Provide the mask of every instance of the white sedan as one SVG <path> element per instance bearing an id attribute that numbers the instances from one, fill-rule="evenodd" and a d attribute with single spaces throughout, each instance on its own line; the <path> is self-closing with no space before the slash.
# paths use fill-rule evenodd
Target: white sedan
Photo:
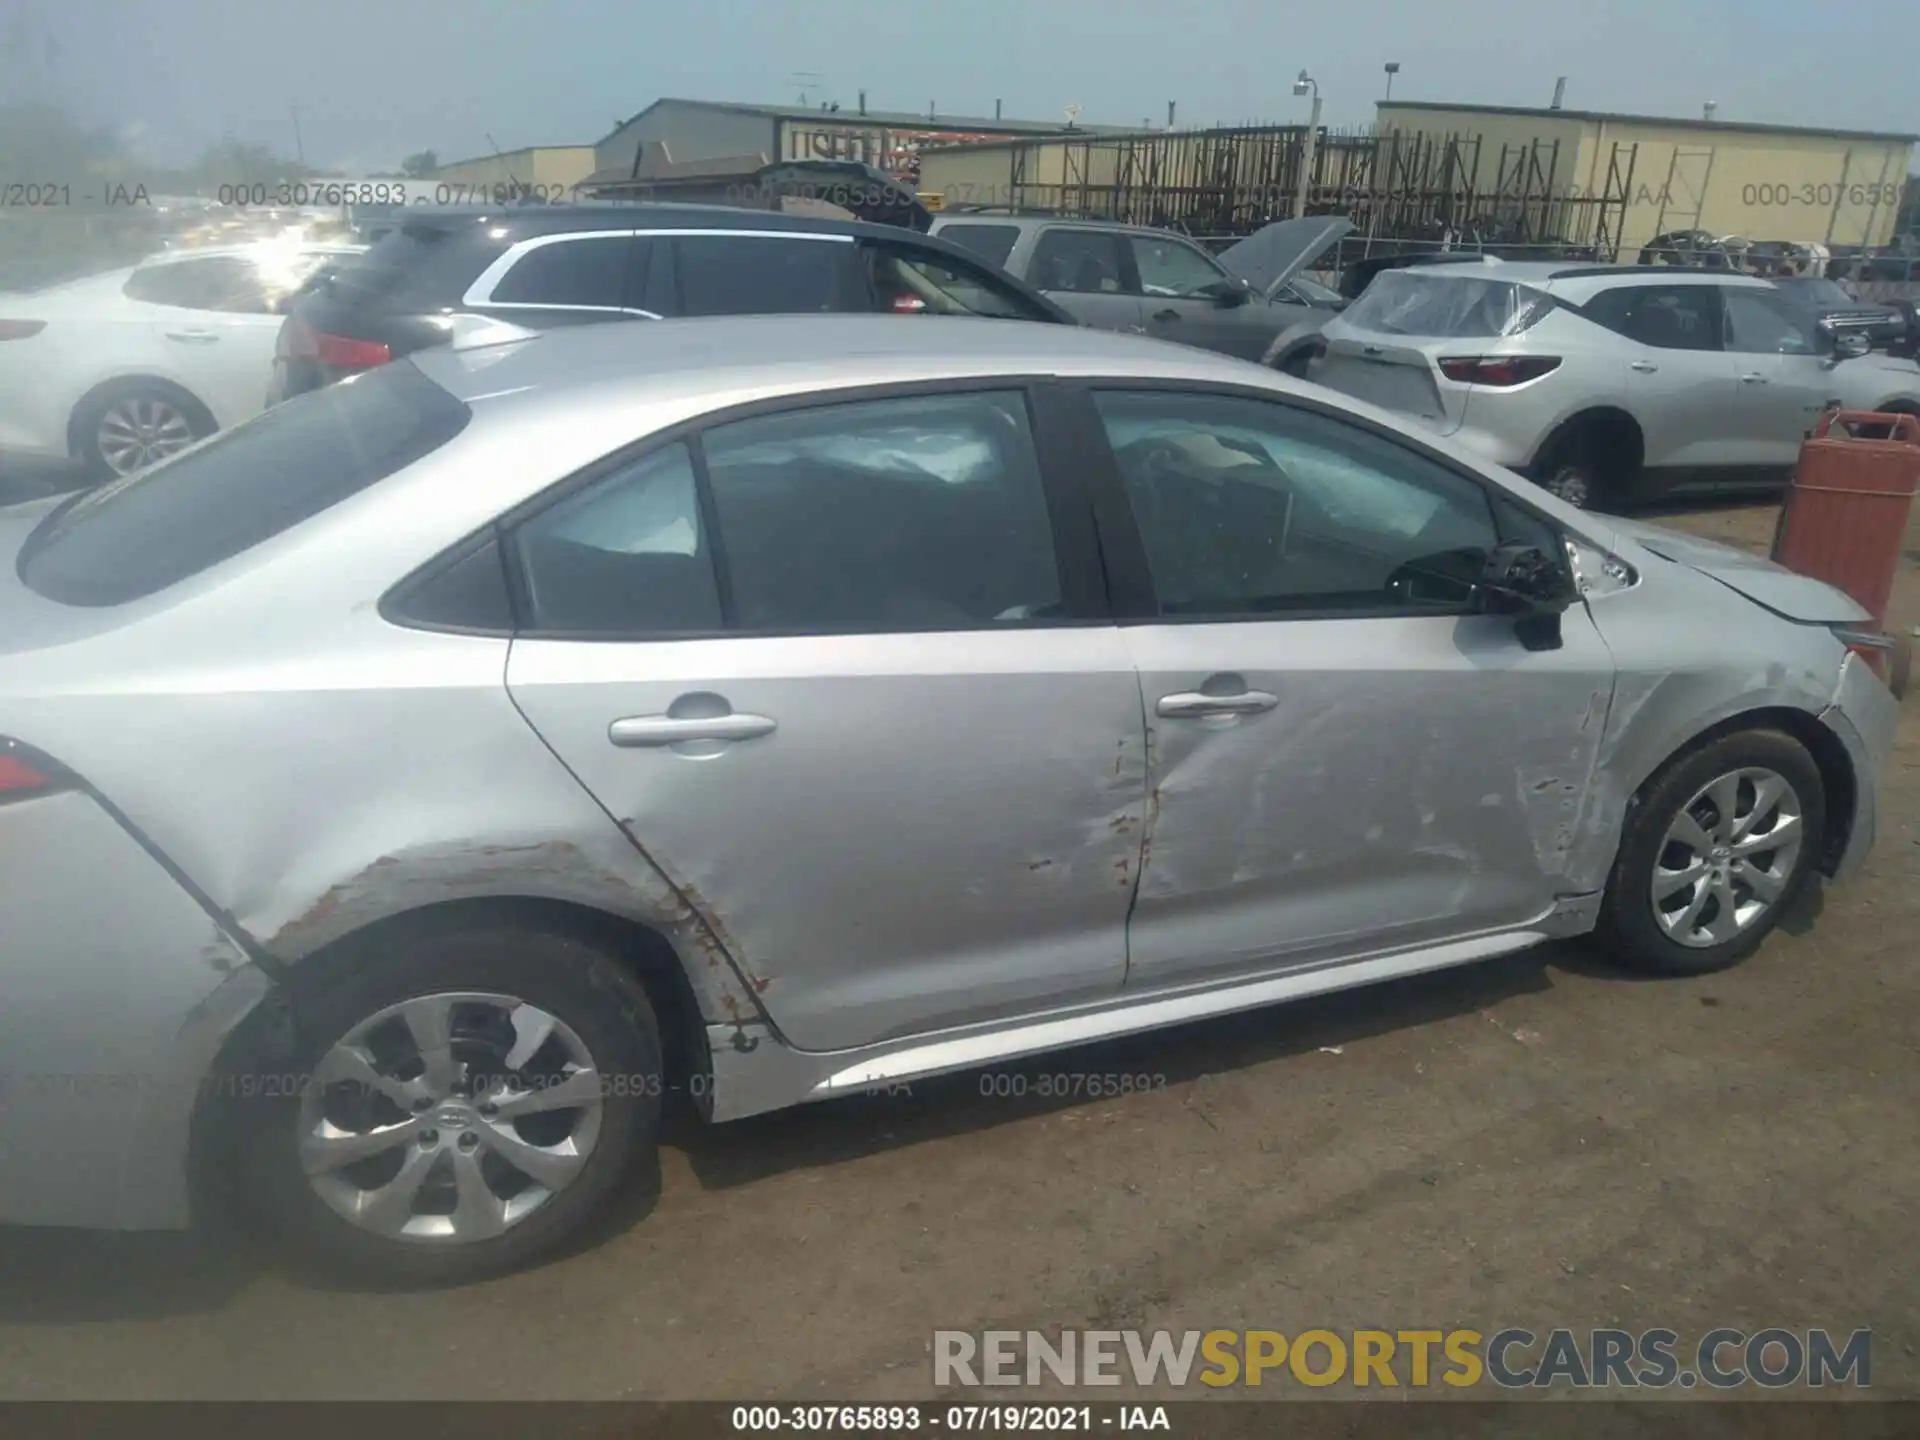
<path id="1" fill-rule="evenodd" d="M 167 252 L 141 264 L 34 291 L 0 293 L 0 457 L 75 461 L 96 479 L 128 474 L 258 412 L 265 404 L 283 303 L 321 264 L 360 252 L 361 246 L 268 240 L 254 245 Z"/>

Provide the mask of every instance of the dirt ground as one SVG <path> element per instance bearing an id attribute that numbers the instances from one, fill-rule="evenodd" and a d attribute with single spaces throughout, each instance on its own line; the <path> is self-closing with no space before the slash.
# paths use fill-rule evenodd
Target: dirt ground
<path id="1" fill-rule="evenodd" d="M 1072 1069 L 1164 1074 L 1165 1091 L 1089 1104 L 982 1096 L 978 1076 L 960 1076 L 897 1098 L 855 1099 L 673 1137 L 654 1211 L 589 1250 L 531 1273 L 455 1292 L 388 1296 L 312 1287 L 257 1256 L 188 1239 L 0 1231 L 0 1397 L 906 1398 L 931 1395 L 928 1338 L 934 1328 L 1248 1328 L 1668 1326 L 1693 1339 L 1712 1326 L 1872 1328 L 1874 1392 L 1920 1395 L 1920 1250 L 1913 1233 L 1920 1174 L 1920 943 L 1920 703 L 1910 699 L 1885 793 L 1885 830 L 1865 877 L 1817 895 L 1743 968 L 1698 981 L 1636 981 L 1579 944 L 1076 1054 Z M 1764 548 L 1775 514 L 1770 505 L 1667 514 L 1662 522 Z M 1903 631 L 1920 623 L 1920 527 L 1912 529 L 1894 617 Z"/>

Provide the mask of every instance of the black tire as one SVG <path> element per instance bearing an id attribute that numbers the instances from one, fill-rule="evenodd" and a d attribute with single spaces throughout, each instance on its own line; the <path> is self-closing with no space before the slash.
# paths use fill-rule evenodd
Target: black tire
<path id="1" fill-rule="evenodd" d="M 1581 510 L 1598 510 L 1613 500 L 1610 489 L 1602 475 L 1591 446 L 1574 437 L 1559 444 L 1546 460 L 1536 467 L 1535 484 L 1567 504 Z"/>
<path id="2" fill-rule="evenodd" d="M 98 483 L 128 472 L 116 466 L 101 447 L 101 425 L 110 413 L 129 404 L 163 407 L 166 413 L 178 416 L 186 431 L 186 443 L 192 443 L 211 435 L 218 427 L 212 415 L 201 402 L 181 388 L 161 380 L 135 379 L 107 384 L 82 399 L 70 419 L 69 436 L 72 454 L 89 480 Z"/>
<path id="3" fill-rule="evenodd" d="M 1277 359 L 1272 368 L 1280 373 L 1304 380 L 1309 377 L 1309 369 L 1314 356 L 1314 349 L 1310 346 L 1299 348 Z"/>
<path id="4" fill-rule="evenodd" d="M 1637 969 L 1666 976 L 1700 975 L 1727 968 L 1750 955 L 1779 922 L 1817 866 L 1825 834 L 1825 792 L 1819 765 L 1796 739 L 1774 729 L 1756 729 L 1731 732 L 1679 758 L 1648 782 L 1630 806 L 1619 851 L 1604 900 L 1597 935 L 1619 960 Z M 1688 945 L 1673 938 L 1657 917 L 1653 895 L 1654 873 L 1682 809 L 1717 779 L 1748 769 L 1766 770 L 1787 781 L 1799 806 L 1799 847 L 1788 874 L 1779 881 L 1779 897 L 1740 932 L 1720 943 Z M 1683 910 L 1691 889 L 1676 898 L 1676 907 Z"/>
<path id="5" fill-rule="evenodd" d="M 300 977 L 294 1062 L 289 1068 L 300 1094 L 269 1100 L 249 1129 L 247 1165 L 256 1215 L 313 1261 L 377 1283 L 427 1287 L 463 1283 L 526 1266 L 582 1233 L 628 1183 L 654 1173 L 664 1083 L 659 1027 L 644 989 L 606 954 L 571 936 L 493 924 L 411 937 L 354 957 L 321 974 Z M 320 1103 L 314 1069 L 335 1043 L 368 1018 L 402 1001 L 446 992 L 489 992 L 522 1000 L 555 1018 L 583 1044 L 600 1079 L 598 1133 L 583 1167 L 523 1218 L 496 1235 L 468 1240 L 390 1238 L 345 1219 L 309 1182 L 299 1153 L 305 1099 Z M 409 1159 L 429 1145 L 425 1136 L 389 1152 Z M 448 1135 L 438 1174 L 445 1185 L 456 1138 Z M 580 1111 L 546 1115 L 566 1123 Z"/>

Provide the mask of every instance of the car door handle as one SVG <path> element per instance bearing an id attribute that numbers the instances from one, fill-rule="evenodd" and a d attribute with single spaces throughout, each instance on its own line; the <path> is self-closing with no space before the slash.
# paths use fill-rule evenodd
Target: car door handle
<path id="1" fill-rule="evenodd" d="M 1210 716 L 1260 713 L 1275 708 L 1279 702 L 1277 696 L 1266 692 L 1249 690 L 1237 694 L 1216 696 L 1197 692 L 1182 692 L 1161 697 L 1155 706 L 1158 715 L 1169 718 L 1197 718 Z"/>
<path id="2" fill-rule="evenodd" d="M 1742 376 L 1741 380 L 1743 384 L 1753 384 L 1764 385 L 1770 382 L 1765 375 L 1758 373 L 1749 373 Z"/>
<path id="3" fill-rule="evenodd" d="M 170 330 L 165 332 L 166 338 L 177 341 L 192 343 L 214 343 L 221 337 L 217 332 L 209 330 Z"/>
<path id="4" fill-rule="evenodd" d="M 742 713 L 732 713 L 720 716 L 679 718 L 666 715 L 652 715 L 623 718 L 613 721 L 609 728 L 609 739 L 616 746 L 633 748 L 662 747 L 689 741 L 741 741 L 766 736 L 777 728 L 776 720 L 768 717 Z"/>
<path id="5" fill-rule="evenodd" d="M 1646 374 L 1657 373 L 1659 368 L 1657 364 L 1645 361 L 1630 362 L 1630 369 L 1636 372 Z"/>
<path id="6" fill-rule="evenodd" d="M 1181 319 L 1180 312 L 1172 308 L 1166 308 L 1153 313 L 1152 319 L 1163 322 L 1175 322 Z"/>

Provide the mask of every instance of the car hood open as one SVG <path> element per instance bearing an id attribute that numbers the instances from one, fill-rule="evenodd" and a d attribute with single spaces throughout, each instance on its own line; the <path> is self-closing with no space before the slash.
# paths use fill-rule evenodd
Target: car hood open
<path id="1" fill-rule="evenodd" d="M 1662 558 L 1704 573 L 1767 609 L 1786 618 L 1803 623 L 1837 623 L 1868 619 L 1868 612 L 1846 594 L 1823 581 L 1795 573 L 1767 559 L 1721 543 L 1638 522 L 1614 520 L 1618 533 Z"/>
<path id="2" fill-rule="evenodd" d="M 1314 262 L 1355 227 L 1351 220 L 1343 216 L 1312 216 L 1272 223 L 1221 252 L 1216 258 L 1232 274 L 1247 281 L 1270 298 L 1288 280 Z"/>

